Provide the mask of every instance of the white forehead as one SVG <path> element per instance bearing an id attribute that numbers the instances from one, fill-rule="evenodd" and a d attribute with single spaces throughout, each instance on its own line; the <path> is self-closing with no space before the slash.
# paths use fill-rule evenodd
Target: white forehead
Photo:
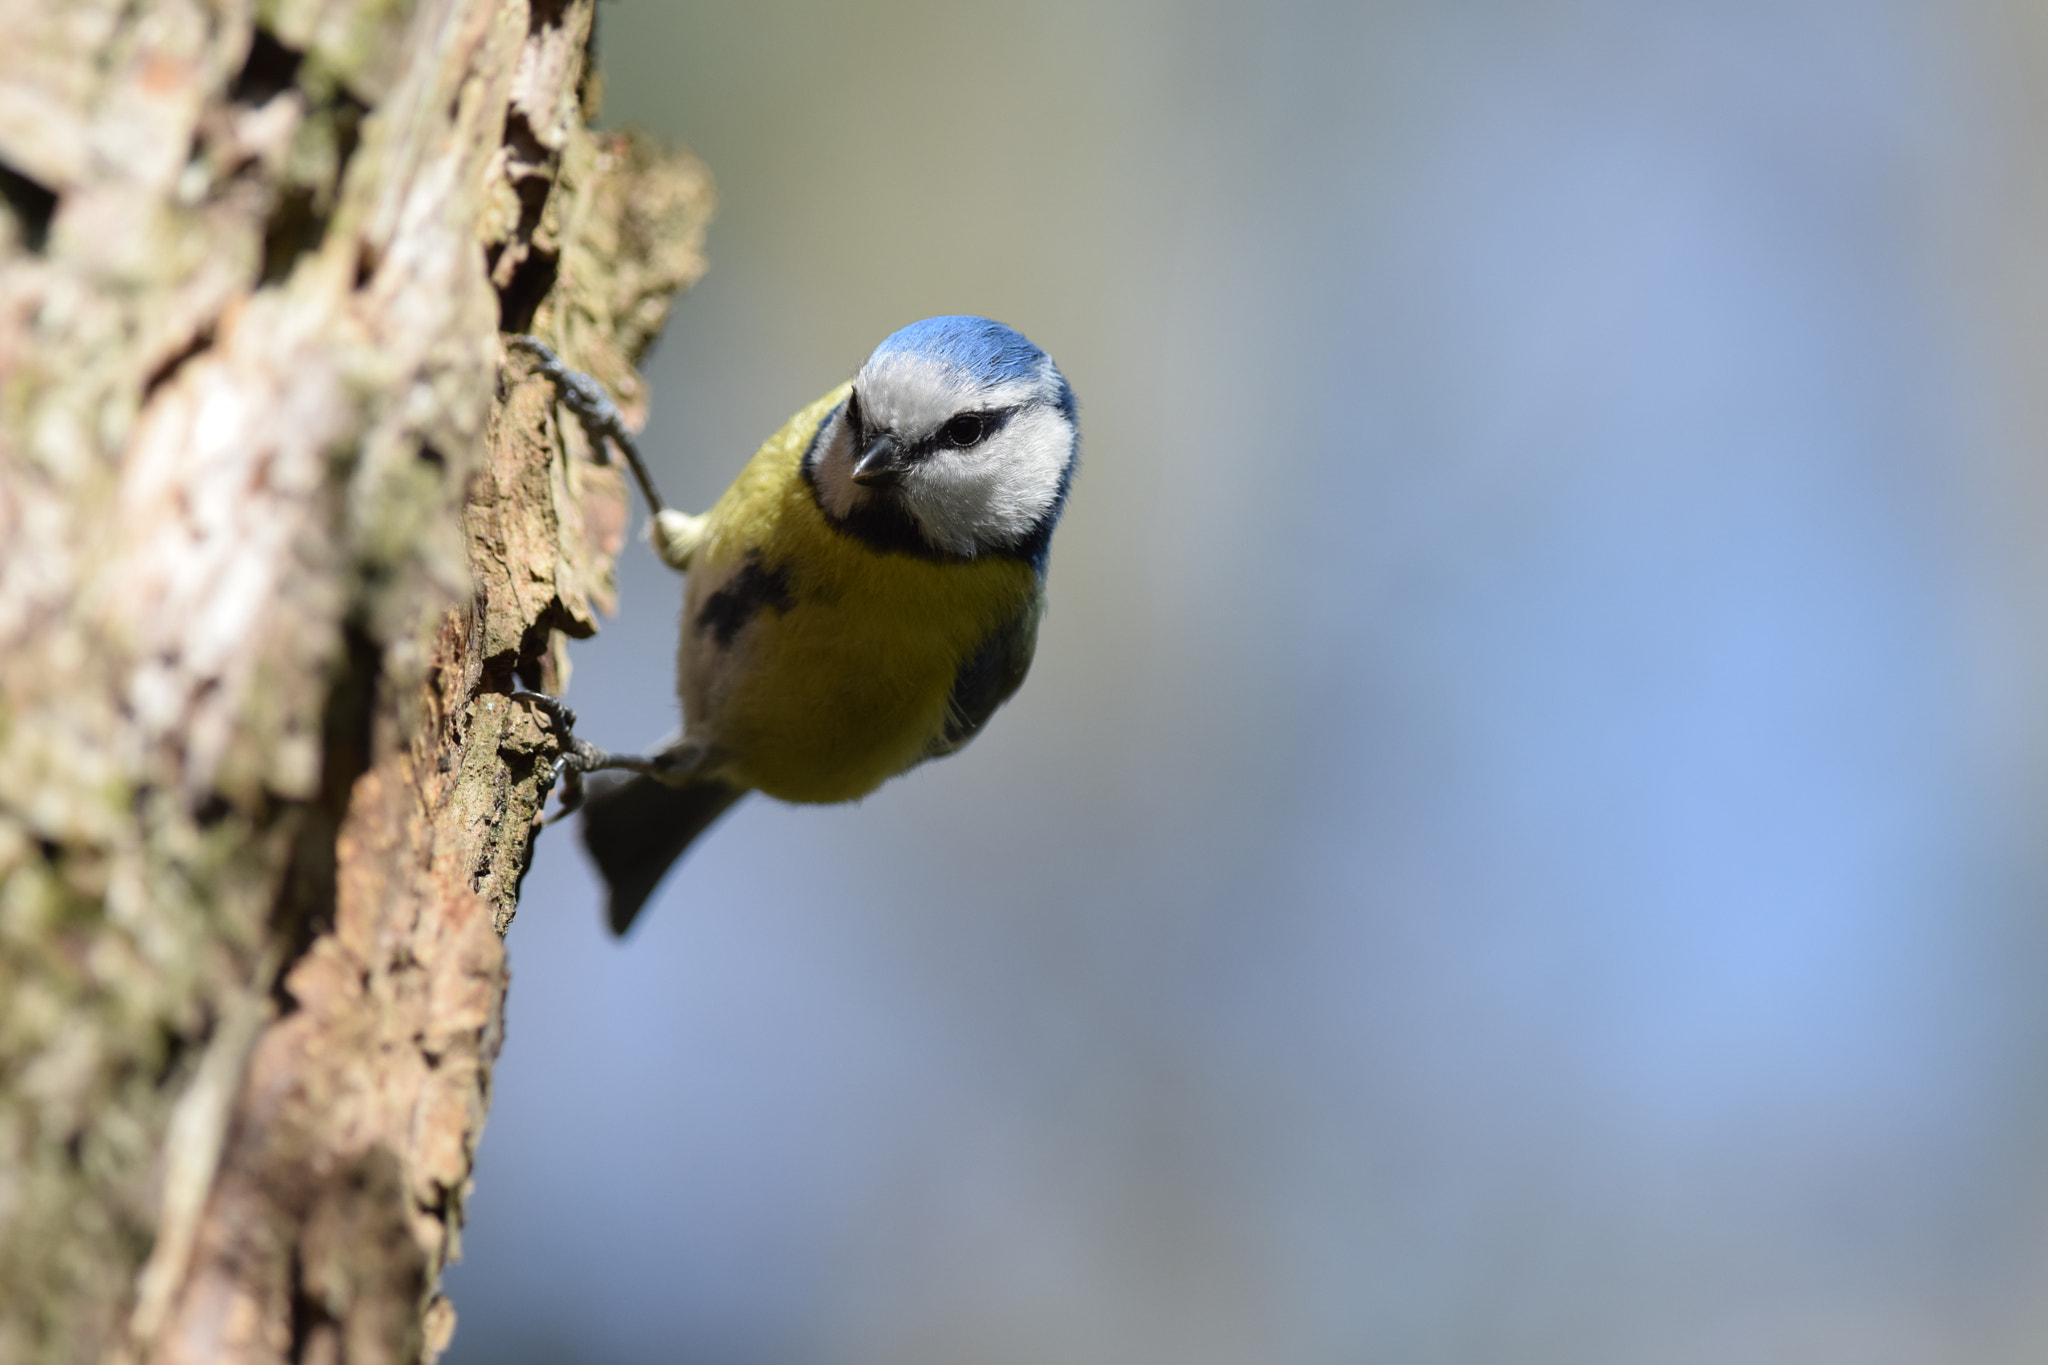
<path id="1" fill-rule="evenodd" d="M 932 357 L 908 351 L 894 351 L 870 359 L 855 379 L 863 420 L 870 429 L 886 429 L 910 440 L 929 433 L 960 412 L 1013 407 L 1047 394 L 1052 368 L 1049 358 L 1042 359 L 1034 375 L 986 385 L 961 368 Z"/>

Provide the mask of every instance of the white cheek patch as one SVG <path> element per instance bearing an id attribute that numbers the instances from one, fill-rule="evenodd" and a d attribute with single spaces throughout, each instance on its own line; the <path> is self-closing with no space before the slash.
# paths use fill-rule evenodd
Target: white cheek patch
<path id="1" fill-rule="evenodd" d="M 1073 451 L 1074 427 L 1059 411 L 1039 403 L 1019 411 L 983 444 L 964 449 L 941 447 L 907 473 L 900 490 L 905 505 L 937 547 L 968 557 L 980 550 L 1014 547 L 1024 541 L 1053 507 Z"/>

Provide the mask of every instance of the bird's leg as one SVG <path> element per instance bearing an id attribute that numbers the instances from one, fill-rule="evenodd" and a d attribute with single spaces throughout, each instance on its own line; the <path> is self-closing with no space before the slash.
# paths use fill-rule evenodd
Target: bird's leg
<path id="1" fill-rule="evenodd" d="M 656 488 L 618 406 L 601 385 L 589 375 L 568 367 L 546 343 L 534 336 L 522 334 L 511 337 L 507 343 L 534 356 L 537 371 L 554 383 L 560 400 L 581 420 L 594 445 L 602 452 L 608 443 L 622 453 L 648 504 L 652 519 L 649 537 L 659 557 L 674 569 L 686 570 L 703 533 L 704 517 L 685 514 L 669 507 Z"/>
<path id="2" fill-rule="evenodd" d="M 556 778 L 563 783 L 560 807 L 548 824 L 565 817 L 580 808 L 584 798 L 583 775 L 595 771 L 630 771 L 674 787 L 684 785 L 703 764 L 707 753 L 696 745 L 680 744 L 651 756 L 613 754 L 575 736 L 576 713 L 558 699 L 539 692 L 520 690 L 510 693 L 511 700 L 524 701 L 548 718 L 558 737 L 558 753 L 553 765 Z"/>
<path id="3" fill-rule="evenodd" d="M 555 385 L 560 401 L 577 416 L 601 452 L 608 441 L 622 453 L 653 513 L 667 507 L 653 482 L 620 409 L 603 387 L 590 375 L 568 367 L 548 345 L 536 336 L 521 334 L 510 337 L 508 345 L 528 352 L 536 360 L 536 370 Z"/>

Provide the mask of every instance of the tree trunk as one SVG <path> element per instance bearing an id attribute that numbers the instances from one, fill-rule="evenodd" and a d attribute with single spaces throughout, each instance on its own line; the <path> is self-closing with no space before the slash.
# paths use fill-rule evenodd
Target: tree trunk
<path id="1" fill-rule="evenodd" d="M 695 274 L 709 183 L 693 160 L 585 127 L 597 100 L 586 66 L 591 0 L 0 0 L 0 745 L 0 1362 L 408 1361 L 436 1354 L 454 1329 L 438 1276 L 453 1255 L 501 1029 L 507 928 L 531 849 L 554 741 L 508 690 L 565 685 L 564 637 L 590 634 L 628 519 L 625 483 L 499 342 L 499 329 L 539 331 L 631 405 L 640 390 L 633 364 Z"/>

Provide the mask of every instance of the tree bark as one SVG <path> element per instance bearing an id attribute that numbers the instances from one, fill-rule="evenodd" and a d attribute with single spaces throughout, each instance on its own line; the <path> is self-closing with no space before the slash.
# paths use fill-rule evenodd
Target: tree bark
<path id="1" fill-rule="evenodd" d="M 673 293 L 696 278 L 710 185 L 696 162 L 633 137 L 592 134 L 591 0 L 0 0 L 0 583 L 0 1362 L 409 1361 L 437 1354 L 454 1328 L 438 1275 L 453 1256 L 502 1025 L 508 927 L 546 790 L 553 740 L 508 690 L 566 685 L 565 637 L 592 633 L 628 519 L 625 482 L 499 341 L 499 329 L 538 331 L 632 406 L 641 390 L 633 365 L 660 327 Z"/>

